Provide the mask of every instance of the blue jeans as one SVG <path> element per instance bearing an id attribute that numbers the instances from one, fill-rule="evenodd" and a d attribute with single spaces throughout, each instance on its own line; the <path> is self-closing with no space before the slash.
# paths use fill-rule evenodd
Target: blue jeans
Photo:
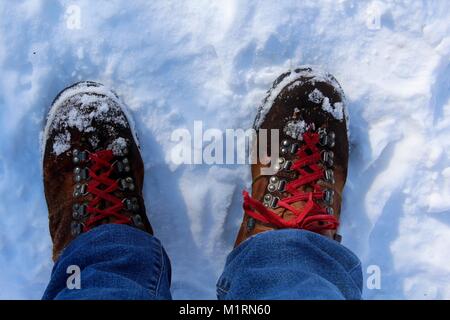
<path id="1" fill-rule="evenodd" d="M 300 230 L 279 230 L 261 233 L 245 241 L 231 252 L 227 259 L 224 271 L 217 284 L 217 295 L 220 299 L 361 299 L 362 283 L 362 274 L 361 263 L 351 251 L 334 241 L 311 232 Z M 78 237 L 65 249 L 53 269 L 50 282 L 42 299 L 171 299 L 170 287 L 171 277 L 170 261 L 159 240 L 149 234 L 132 227 L 121 225 L 110 224 L 100 226 Z M 67 285 L 68 277 L 67 270 L 70 265 L 76 265 L 81 269 L 80 278 L 81 289 L 69 289 Z"/>

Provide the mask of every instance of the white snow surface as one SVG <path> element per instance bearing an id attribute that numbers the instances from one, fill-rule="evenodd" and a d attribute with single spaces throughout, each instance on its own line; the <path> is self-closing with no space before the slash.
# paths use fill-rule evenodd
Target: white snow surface
<path id="1" fill-rule="evenodd" d="M 305 121 L 301 120 L 291 120 L 286 123 L 283 129 L 284 134 L 291 137 L 295 139 L 302 140 L 302 136 L 304 132 L 305 133 L 308 128 L 307 124 Z"/>
<path id="2" fill-rule="evenodd" d="M 91 124 L 94 120 L 111 123 L 115 126 L 125 127 L 131 125 L 134 140 L 139 145 L 138 139 L 136 135 L 135 124 L 133 119 L 129 113 L 128 107 L 117 97 L 116 93 L 101 84 L 92 85 L 88 86 L 86 82 L 81 82 L 64 90 L 60 93 L 52 104 L 48 113 L 45 127 L 41 136 L 41 152 L 43 157 L 48 138 L 53 130 L 57 129 L 61 131 L 56 137 L 52 150 L 54 154 L 58 155 L 70 149 L 71 142 L 69 128 L 75 128 L 81 132 L 93 132 L 97 129 Z M 121 154 L 120 148 L 123 148 L 126 143 L 124 138 L 114 140 L 110 147 L 116 155 Z M 98 138 L 93 134 L 90 140 L 93 147 L 98 143 Z M 74 105 L 79 104 L 79 108 L 64 108 L 65 104 Z"/>
<path id="3" fill-rule="evenodd" d="M 344 118 L 344 105 L 342 102 L 338 102 L 333 104 L 331 104 L 328 97 L 324 97 L 322 104 L 322 109 L 327 112 L 331 114 L 336 119 L 342 121 Z"/>
<path id="4" fill-rule="evenodd" d="M 447 245 L 450 241 L 450 30 L 450 2 L 446 0 L 376 1 L 347 0 L 225 1 L 161 1 L 20 0 L 0 2 L 0 268 L 0 299 L 40 299 L 52 269 L 51 248 L 41 172 L 39 140 L 50 104 L 59 91 L 80 80 L 99 81 L 114 89 L 129 106 L 136 122 L 146 169 L 145 194 L 150 220 L 171 257 L 173 268 L 173 297 L 178 298 L 214 298 L 216 280 L 232 247 L 242 213 L 241 190 L 250 187 L 250 171 L 247 165 L 174 165 L 170 160 L 171 132 L 179 128 L 192 129 L 194 120 L 204 120 L 204 128 L 250 128 L 262 99 L 276 77 L 290 68 L 306 64 L 319 65 L 335 76 L 345 91 L 350 122 L 351 149 L 348 180 L 344 195 L 342 222 L 343 244 L 353 250 L 362 260 L 365 279 L 370 280 L 368 269 L 378 266 L 381 272 L 380 289 L 364 289 L 364 299 L 450 299 L 450 258 Z M 80 9 L 80 29 L 72 22 L 74 7 Z"/>
<path id="5" fill-rule="evenodd" d="M 317 88 L 313 90 L 308 96 L 309 101 L 316 103 L 321 103 L 323 101 L 324 97 L 323 93 L 318 89 Z"/>

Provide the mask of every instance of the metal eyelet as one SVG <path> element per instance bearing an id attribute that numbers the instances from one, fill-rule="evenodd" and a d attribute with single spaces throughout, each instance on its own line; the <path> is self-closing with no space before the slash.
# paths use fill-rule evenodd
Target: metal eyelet
<path id="1" fill-rule="evenodd" d="M 87 185 L 85 184 L 76 184 L 74 188 L 73 196 L 76 198 L 83 196 L 85 196 L 87 193 Z"/>
<path id="2" fill-rule="evenodd" d="M 270 202 L 270 207 L 274 209 L 278 207 L 277 204 L 278 206 L 278 201 L 281 200 L 277 197 L 273 197 L 271 204 Z"/>
<path id="3" fill-rule="evenodd" d="M 127 189 L 131 191 L 134 191 L 135 189 L 135 187 L 133 179 L 130 177 L 128 177 L 124 179 L 120 179 L 119 185 L 121 190 L 125 190 Z"/>
<path id="4" fill-rule="evenodd" d="M 126 158 L 125 157 L 122 161 L 118 161 L 116 164 L 117 170 L 119 173 L 127 173 L 131 171 L 131 168 L 129 164 L 129 160 Z"/>
<path id="5" fill-rule="evenodd" d="M 332 168 L 334 165 L 334 161 L 331 157 L 326 164 L 328 166 L 326 167 Z"/>
<path id="6" fill-rule="evenodd" d="M 328 167 L 332 167 L 334 164 L 334 155 L 333 151 L 324 151 L 326 150 L 322 151 L 321 156 L 322 163 L 324 164 Z"/>
<path id="7" fill-rule="evenodd" d="M 139 209 L 138 199 L 134 197 L 133 198 L 127 199 L 127 198 L 123 200 L 124 206 L 127 211 L 130 211 L 137 212 Z"/>
<path id="8" fill-rule="evenodd" d="M 73 156 L 72 160 L 74 164 L 76 164 L 80 162 L 80 158 L 78 157 L 79 153 L 79 150 L 75 149 L 72 154 L 73 154 Z"/>
<path id="9" fill-rule="evenodd" d="M 278 184 L 278 191 L 280 192 L 284 192 L 285 190 L 286 185 L 286 181 L 284 180 L 280 180 Z"/>
<path id="10" fill-rule="evenodd" d="M 327 214 L 332 215 L 334 215 L 334 209 L 332 207 L 328 207 L 326 208 Z"/>
<path id="11" fill-rule="evenodd" d="M 72 221 L 70 227 L 72 236 L 78 236 L 82 231 L 82 224 L 76 221 Z"/>
<path id="12" fill-rule="evenodd" d="M 336 136 L 334 132 L 330 132 L 327 136 L 327 145 L 329 148 L 333 148 L 335 145 L 335 138 Z"/>
<path id="13" fill-rule="evenodd" d="M 279 182 L 279 178 L 276 176 L 271 176 L 269 181 L 270 181 L 271 184 L 277 184 Z"/>
<path id="14" fill-rule="evenodd" d="M 77 167 L 74 170 L 74 181 L 78 183 L 84 180 L 87 180 L 89 176 L 89 172 L 87 168 L 83 168 Z"/>
<path id="15" fill-rule="evenodd" d="M 144 226 L 142 219 L 142 217 L 138 214 L 134 214 L 136 215 L 131 216 L 131 220 L 134 225 L 135 226 L 139 228 L 143 228 Z"/>
<path id="16" fill-rule="evenodd" d="M 273 196 L 270 194 L 265 194 L 264 197 L 264 203 L 270 203 L 272 200 Z"/>
<path id="17" fill-rule="evenodd" d="M 277 190 L 277 186 L 274 184 L 270 183 L 267 188 L 268 191 L 271 192 L 271 193 L 276 191 Z"/>
<path id="18" fill-rule="evenodd" d="M 320 138 L 319 142 L 322 147 L 323 147 L 327 146 L 328 142 L 328 136 L 324 134 L 320 136 Z"/>
<path id="19" fill-rule="evenodd" d="M 334 174 L 333 170 L 329 169 L 325 170 L 325 177 L 326 181 L 332 184 L 334 184 L 335 183 Z"/>
<path id="20" fill-rule="evenodd" d="M 250 217 L 249 217 L 247 221 L 247 230 L 250 231 L 254 229 L 256 223 L 254 218 Z"/>
<path id="21" fill-rule="evenodd" d="M 73 205 L 73 207 L 72 216 L 74 220 L 81 220 L 87 216 L 86 210 L 87 206 L 86 204 L 79 204 L 77 203 Z"/>
<path id="22" fill-rule="evenodd" d="M 319 128 L 318 132 L 319 136 L 319 144 L 323 147 L 327 145 L 328 143 L 328 137 L 326 128 Z"/>
<path id="23" fill-rule="evenodd" d="M 289 160 L 285 162 L 283 166 L 283 170 L 290 171 L 291 168 L 293 163 L 291 163 L 293 162 Z"/>
<path id="24" fill-rule="evenodd" d="M 264 197 L 264 201 L 263 203 L 265 207 L 270 208 L 268 207 L 275 208 L 276 208 L 278 203 L 279 199 L 278 197 L 275 197 L 270 194 L 266 194 Z"/>
<path id="25" fill-rule="evenodd" d="M 290 143 L 290 141 L 288 140 L 283 140 L 282 142 L 282 146 L 285 147 L 289 147 Z"/>
<path id="26" fill-rule="evenodd" d="M 86 151 L 84 151 L 82 152 L 76 149 L 74 149 L 72 153 L 73 157 L 72 160 L 74 164 L 78 164 L 82 162 L 84 162 L 88 159 L 88 155 Z"/>
<path id="27" fill-rule="evenodd" d="M 331 189 L 326 189 L 323 194 L 323 199 L 326 204 L 330 206 L 333 204 L 334 196 L 334 191 Z"/>

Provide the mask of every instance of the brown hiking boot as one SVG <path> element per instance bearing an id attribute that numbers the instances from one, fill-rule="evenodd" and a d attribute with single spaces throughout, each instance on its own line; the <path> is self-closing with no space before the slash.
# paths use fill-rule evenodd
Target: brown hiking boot
<path id="1" fill-rule="evenodd" d="M 53 243 L 53 260 L 57 260 L 62 250 L 78 235 L 102 224 L 113 223 L 130 225 L 152 233 L 152 229 L 147 217 L 142 193 L 144 173 L 144 169 L 134 129 L 130 124 L 131 118 L 127 116 L 125 107 L 114 92 L 107 90 L 103 85 L 92 82 L 80 82 L 62 91 L 53 102 L 47 121 L 43 138 L 43 170 L 45 194 L 49 212 L 49 228 Z"/>
<path id="2" fill-rule="evenodd" d="M 276 163 L 273 175 L 263 175 L 260 170 L 270 167 L 270 164 L 263 165 L 259 155 L 257 164 L 252 165 L 252 197 L 244 191 L 244 218 L 236 242 L 236 246 L 249 237 L 263 231 L 286 228 L 293 228 L 309 230 L 340 241 L 340 237 L 336 232 L 341 209 L 342 193 L 346 181 L 348 162 L 348 148 L 347 121 L 344 94 L 338 82 L 330 75 L 305 67 L 281 75 L 274 83 L 258 112 L 254 125 L 258 135 L 258 144 L 260 148 L 259 133 L 260 129 L 268 129 L 268 149 L 266 153 L 272 156 L 274 148 L 279 148 L 279 158 L 270 160 Z M 270 129 L 279 129 L 278 146 L 271 146 Z"/>

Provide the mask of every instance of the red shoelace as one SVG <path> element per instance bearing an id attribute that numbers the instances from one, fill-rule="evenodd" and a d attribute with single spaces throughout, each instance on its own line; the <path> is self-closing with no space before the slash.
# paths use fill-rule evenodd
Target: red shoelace
<path id="1" fill-rule="evenodd" d="M 106 218 L 114 218 L 113 224 L 130 224 L 131 222 L 130 218 L 120 213 L 119 212 L 125 207 L 121 199 L 112 194 L 119 189 L 118 181 L 111 179 L 110 176 L 114 169 L 113 166 L 113 162 L 114 156 L 112 150 L 103 150 L 89 154 L 89 158 L 90 162 L 89 171 L 90 180 L 86 191 L 94 196 L 87 206 L 87 212 L 89 213 L 89 217 L 85 223 L 83 230 L 84 232 L 88 231 L 97 225 L 102 220 Z M 99 210 L 98 206 L 102 200 L 106 203 L 109 203 L 109 206 Z"/>
<path id="2" fill-rule="evenodd" d="M 265 206 L 261 202 L 254 199 L 245 191 L 243 192 L 244 200 L 243 208 L 247 215 L 263 223 L 272 225 L 279 229 L 286 228 L 290 228 L 303 229 L 318 233 L 325 230 L 336 230 L 339 225 L 339 223 L 335 217 L 327 213 L 326 208 L 321 207 L 316 201 L 322 200 L 324 196 L 324 189 L 321 185 L 317 184 L 318 180 L 323 179 L 325 171 L 319 164 L 321 157 L 321 151 L 318 146 L 320 138 L 319 133 L 309 131 L 303 134 L 303 144 L 297 152 L 298 160 L 293 163 L 291 170 L 296 170 L 299 174 L 298 178 L 286 184 L 285 190 L 291 195 L 278 201 L 277 206 L 292 212 L 296 216 L 291 220 L 287 221 Z M 309 185 L 314 189 L 310 192 L 303 192 L 298 190 L 298 187 Z M 292 204 L 299 201 L 306 201 L 304 207 L 300 209 L 294 207 Z"/>

